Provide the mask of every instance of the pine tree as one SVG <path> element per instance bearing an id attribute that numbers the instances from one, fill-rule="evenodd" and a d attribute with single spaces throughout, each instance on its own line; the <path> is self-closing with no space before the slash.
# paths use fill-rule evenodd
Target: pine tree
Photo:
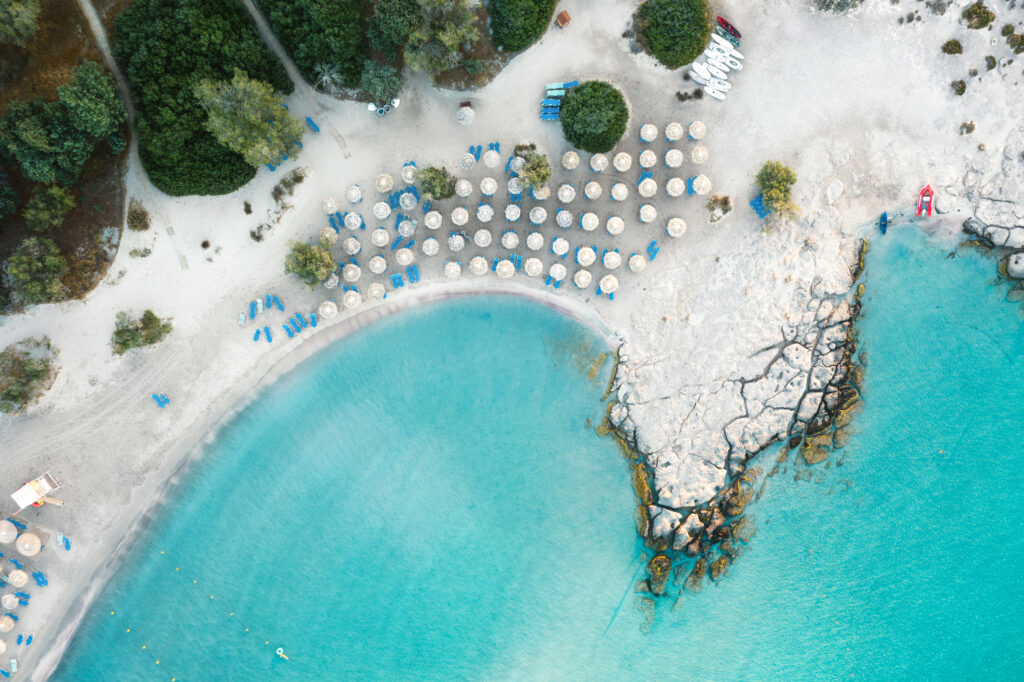
<path id="1" fill-rule="evenodd" d="M 23 47 L 33 39 L 38 29 L 38 20 L 40 13 L 40 5 L 38 0 L 0 0 L 0 43 L 8 43 Z"/>
<path id="2" fill-rule="evenodd" d="M 58 87 L 58 101 L 64 105 L 71 123 L 78 129 L 96 138 L 106 138 L 115 132 L 126 117 L 124 107 L 118 98 L 113 80 L 104 67 L 94 61 L 86 61 L 75 69 L 73 75 L 74 81 Z"/>

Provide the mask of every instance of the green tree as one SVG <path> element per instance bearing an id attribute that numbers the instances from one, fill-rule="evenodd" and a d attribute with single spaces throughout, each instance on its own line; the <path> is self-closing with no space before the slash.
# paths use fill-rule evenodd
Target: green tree
<path id="1" fill-rule="evenodd" d="M 361 80 L 361 87 L 364 97 L 369 101 L 379 104 L 383 104 L 389 102 L 399 94 L 402 84 L 401 74 L 395 67 L 375 61 L 366 60 Z"/>
<path id="2" fill-rule="evenodd" d="M 525 163 L 520 175 L 520 179 L 525 187 L 539 187 L 547 183 L 551 176 L 551 169 L 547 155 L 538 153 L 532 152 L 525 155 Z"/>
<path id="3" fill-rule="evenodd" d="M 10 183 L 6 174 L 0 171 L 0 219 L 16 213 L 20 201 L 20 197 L 16 189 Z"/>
<path id="4" fill-rule="evenodd" d="M 112 135 L 126 118 L 124 107 L 117 94 L 113 79 L 104 67 L 94 61 L 85 61 L 73 71 L 73 81 L 57 87 L 58 100 L 64 107 L 73 126 L 95 138 L 104 138 Z"/>
<path id="5" fill-rule="evenodd" d="M 792 187 L 798 179 L 794 170 L 777 161 L 766 161 L 756 176 L 755 183 L 763 194 L 763 204 L 770 210 L 785 215 L 794 215 L 799 212 L 799 208 L 791 199 Z"/>
<path id="6" fill-rule="evenodd" d="M 25 101 L 9 102 L 4 118 L 0 120 L 0 145 L 4 145 L 17 161 L 23 173 L 29 180 L 49 184 L 58 183 L 66 185 L 72 184 L 78 177 L 85 162 L 91 154 L 95 143 L 88 135 L 73 126 L 64 108 L 57 102 L 47 102 L 41 98 L 35 98 Z"/>
<path id="7" fill-rule="evenodd" d="M 172 325 L 170 321 L 159 318 L 152 310 L 147 309 L 138 320 L 131 319 L 128 313 L 123 311 L 119 312 L 116 317 L 115 326 L 111 341 L 114 353 L 120 355 L 131 349 L 158 343 L 166 337 L 172 330 Z"/>
<path id="8" fill-rule="evenodd" d="M 995 15 L 983 2 L 979 1 L 970 5 L 962 11 L 961 17 L 967 24 L 969 29 L 981 29 L 986 27 L 995 20 Z"/>
<path id="9" fill-rule="evenodd" d="M 377 0 L 374 4 L 374 12 L 368 33 L 370 45 L 389 59 L 396 59 L 405 45 L 411 33 L 422 21 L 420 6 L 416 0 Z"/>
<path id="10" fill-rule="evenodd" d="M 618 142 L 624 133 L 628 122 L 628 109 L 621 93 L 610 84 L 602 81 L 587 81 L 569 91 L 563 99 L 560 117 L 563 132 L 567 140 L 574 146 L 591 153 L 602 153 L 610 151 Z"/>
<path id="11" fill-rule="evenodd" d="M 488 7 L 489 24 L 494 43 L 503 50 L 512 52 L 522 50 L 543 34 L 552 20 L 556 0 L 490 0 Z"/>
<path id="12" fill-rule="evenodd" d="M 711 19 L 707 0 L 647 0 L 639 9 L 637 15 L 640 21 L 640 31 L 649 52 L 663 64 L 672 70 L 693 62 L 707 46 L 711 33 Z"/>
<path id="13" fill-rule="evenodd" d="M 419 0 L 421 7 L 421 23 L 410 35 L 405 50 L 405 62 L 414 70 L 420 70 L 434 76 L 458 66 L 462 60 L 462 51 L 469 48 L 479 37 L 475 13 L 467 0 Z"/>
<path id="14" fill-rule="evenodd" d="M 296 275 L 302 281 L 312 288 L 327 278 L 336 267 L 329 250 L 329 246 L 323 242 L 314 245 L 297 242 L 291 242 L 291 253 L 285 258 L 285 271 Z"/>
<path id="15" fill-rule="evenodd" d="M 427 197 L 433 200 L 442 200 L 452 197 L 455 193 L 456 180 L 444 167 L 428 167 L 416 172 L 416 178 Z"/>
<path id="16" fill-rule="evenodd" d="M 8 346 L 0 353 L 0 412 L 11 414 L 21 412 L 46 389 L 56 373 L 53 361 L 55 354 L 48 337 L 32 337 Z"/>
<path id="17" fill-rule="evenodd" d="M 67 261 L 61 254 L 56 244 L 51 239 L 31 237 L 22 242 L 8 260 L 8 270 L 16 297 L 27 303 L 39 303 L 51 301 L 59 298 L 65 293 L 61 279 L 67 270 Z"/>
<path id="18" fill-rule="evenodd" d="M 248 77 L 243 71 L 236 69 L 231 83 L 204 79 L 197 83 L 194 93 L 208 114 L 207 128 L 219 142 L 242 156 L 246 162 L 255 167 L 268 163 L 279 164 L 284 156 L 296 153 L 304 130 L 300 122 L 289 114 L 271 85 Z"/>
<path id="19" fill-rule="evenodd" d="M 38 28 L 38 20 L 40 13 L 40 5 L 38 0 L 0 0 L 0 43 L 8 43 L 23 47 L 34 38 Z"/>
<path id="20" fill-rule="evenodd" d="M 42 232 L 60 227 L 67 213 L 76 206 L 76 201 L 71 189 L 58 186 L 39 187 L 26 204 L 23 214 L 27 227 L 34 232 Z"/>

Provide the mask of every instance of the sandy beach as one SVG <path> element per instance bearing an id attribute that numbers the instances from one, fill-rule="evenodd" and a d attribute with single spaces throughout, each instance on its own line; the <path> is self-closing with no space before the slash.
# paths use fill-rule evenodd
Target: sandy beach
<path id="1" fill-rule="evenodd" d="M 630 54 L 625 32 L 634 5 L 620 0 L 568 0 L 558 5 L 573 15 L 571 27 L 551 30 L 483 89 L 470 93 L 436 91 L 422 75 L 408 79 L 397 110 L 379 119 L 360 103 L 308 98 L 301 88 L 286 101 L 297 116 L 326 112 L 318 122 L 340 131 L 350 157 L 330 134 L 307 134 L 301 156 L 227 196 L 171 198 L 150 187 L 135 157 L 127 176 L 127 195 L 143 201 L 154 225 L 147 233 L 126 232 L 104 282 L 81 301 L 35 307 L 0 320 L 0 348 L 29 336 L 47 335 L 59 351 L 60 372 L 52 388 L 22 416 L 0 418 L 3 456 L 0 489 L 11 490 L 48 469 L 61 481 L 65 507 L 26 511 L 24 517 L 72 538 L 72 552 L 45 550 L 39 558 L 51 585 L 36 592 L 18 630 L 34 632 L 38 644 L 20 655 L 30 680 L 49 677 L 82 615 L 113 572 L 134 536 L 160 509 L 190 461 L 261 389 L 322 348 L 390 313 L 455 296 L 492 293 L 524 296 L 571 316 L 626 350 L 616 383 L 619 426 L 631 431 L 657 477 L 661 507 L 676 510 L 706 501 L 725 485 L 732 465 L 758 451 L 807 408 L 808 387 L 772 403 L 796 379 L 808 377 L 823 361 L 817 345 L 824 320 L 847 322 L 836 311 L 849 293 L 861 239 L 871 236 L 880 211 L 906 219 L 922 184 L 937 188 L 937 214 L 920 227 L 955 238 L 974 206 L 964 180 L 969 168 L 999 174 L 1002 142 L 1022 124 L 1010 91 L 1021 66 L 1002 66 L 971 80 L 966 96 L 952 97 L 948 84 L 968 63 L 983 68 L 984 53 L 1006 50 L 965 39 L 965 55 L 958 62 L 938 51 L 947 33 L 961 35 L 955 10 L 938 17 L 921 6 L 922 21 L 898 25 L 910 6 L 871 3 L 848 17 L 813 13 L 803 2 L 755 7 L 733 2 L 720 9 L 743 30 L 746 62 L 726 100 L 678 101 L 674 93 L 694 88 L 644 54 Z M 533 142 L 553 160 L 553 187 L 564 172 L 556 164 L 568 146 L 558 125 L 539 121 L 535 112 L 546 81 L 605 79 L 621 87 L 632 109 L 629 128 L 617 149 L 638 153 L 640 123 L 705 120 L 713 192 L 731 195 L 736 209 L 722 221 L 711 225 L 699 196 L 684 205 L 687 234 L 676 242 L 661 236 L 662 254 L 639 276 L 623 275 L 614 301 L 566 286 L 557 291 L 521 274 L 506 282 L 489 276 L 446 282 L 441 271 L 447 252 L 429 259 L 416 253 L 424 281 L 328 321 L 293 340 L 252 343 L 253 322 L 240 331 L 235 320 L 254 298 L 275 293 L 291 311 L 310 311 L 337 291 L 309 290 L 282 272 L 290 240 L 313 240 L 326 224 L 320 201 L 357 181 L 369 195 L 359 209 L 369 215 L 373 178 L 382 170 L 398 175 L 404 161 L 444 165 L 457 174 L 456 161 L 469 145 L 500 141 L 506 155 L 517 142 Z M 766 233 L 746 203 L 754 196 L 753 177 L 766 159 L 781 159 L 798 173 L 795 198 L 803 210 L 799 220 Z M 109 341 L 117 311 L 148 309 L 173 320 L 174 332 L 157 346 L 113 357 Z M 297 166 L 308 170 L 283 207 L 271 198 L 272 187 Z M 784 372 L 772 375 L 773 352 L 797 345 L 807 351 Z M 471 127 L 458 125 L 454 112 L 462 99 L 472 99 L 477 116 Z M 149 396 L 166 392 L 172 406 L 159 411 Z M 259 243 L 249 235 L 261 222 L 271 224 Z M 977 123 L 972 136 L 958 133 L 962 121 Z M 743 387 L 764 378 L 757 397 Z M 131 249 L 152 249 L 147 258 L 132 258 Z M 1004 2 L 995 2 L 996 13 L 1009 16 Z"/>

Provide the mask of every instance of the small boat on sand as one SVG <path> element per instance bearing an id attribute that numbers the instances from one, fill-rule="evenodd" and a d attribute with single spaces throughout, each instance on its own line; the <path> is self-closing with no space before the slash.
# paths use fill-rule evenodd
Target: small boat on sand
<path id="1" fill-rule="evenodd" d="M 717 22 L 724 30 L 737 39 L 741 38 L 740 32 L 730 23 L 721 16 L 717 16 Z"/>
<path id="2" fill-rule="evenodd" d="M 926 185 L 919 194 L 916 216 L 920 217 L 924 211 L 928 217 L 931 217 L 933 207 L 934 191 L 930 185 Z"/>
<path id="3" fill-rule="evenodd" d="M 888 219 L 887 212 L 883 211 L 879 219 L 879 226 L 881 234 L 885 235 L 887 231 Z"/>

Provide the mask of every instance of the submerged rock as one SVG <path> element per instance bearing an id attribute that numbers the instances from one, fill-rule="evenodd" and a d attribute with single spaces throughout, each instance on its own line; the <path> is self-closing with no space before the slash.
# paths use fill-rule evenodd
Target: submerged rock
<path id="1" fill-rule="evenodd" d="M 647 569 L 649 576 L 649 581 L 652 593 L 658 596 L 664 594 L 665 585 L 671 573 L 671 561 L 668 556 L 659 553 L 648 562 Z"/>
<path id="2" fill-rule="evenodd" d="M 722 556 L 710 565 L 710 576 L 713 581 L 718 581 L 725 571 L 731 562 L 731 558 L 727 556 Z"/>
<path id="3" fill-rule="evenodd" d="M 742 516 L 733 525 L 733 537 L 744 542 L 749 542 L 756 533 L 756 522 L 752 520 L 749 516 Z"/>
<path id="4" fill-rule="evenodd" d="M 684 585 L 685 589 L 694 592 L 699 592 L 703 586 L 703 580 L 707 571 L 707 560 L 702 557 L 695 564 L 693 569 L 687 578 Z"/>

